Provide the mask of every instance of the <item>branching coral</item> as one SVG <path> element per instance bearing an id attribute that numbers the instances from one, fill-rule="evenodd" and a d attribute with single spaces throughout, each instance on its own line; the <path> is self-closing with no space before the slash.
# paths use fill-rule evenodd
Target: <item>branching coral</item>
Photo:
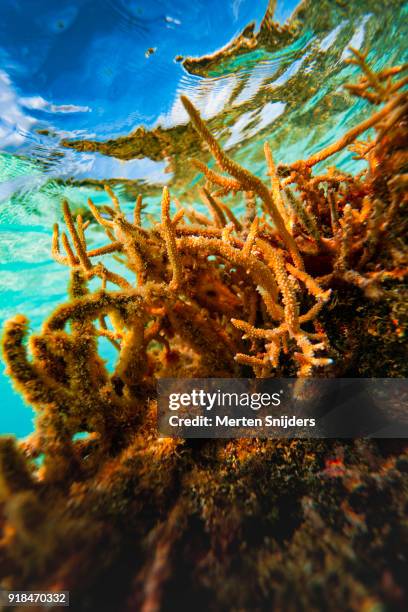
<path id="1" fill-rule="evenodd" d="M 182 442 L 158 440 L 154 428 L 156 380 L 161 377 L 205 377 L 299 375 L 348 373 L 360 345 L 349 315 L 365 304 L 363 318 L 378 317 L 397 293 L 407 270 L 407 253 L 404 244 L 407 164 L 406 143 L 407 100 L 402 67 L 373 74 L 362 55 L 355 55 L 365 74 L 351 92 L 383 107 L 340 139 L 308 159 L 276 167 L 268 143 L 264 149 L 271 186 L 230 158 L 211 134 L 198 111 L 186 97 L 182 100 L 195 129 L 214 157 L 219 171 L 196 159 L 192 162 L 206 181 L 201 193 L 209 209 L 209 217 L 174 200 L 174 211 L 169 190 L 163 189 L 161 220 L 148 227 L 143 225 L 143 202 L 138 196 L 132 218 L 126 216 L 115 193 L 107 186 L 108 205 L 98 206 L 88 201 L 93 223 L 107 238 L 106 245 L 89 248 L 88 223 L 74 216 L 68 201 L 62 204 L 67 234 L 53 227 L 52 256 L 72 271 L 68 299 L 44 323 L 41 332 L 30 337 L 26 347 L 28 321 L 19 314 L 6 324 L 3 342 L 4 357 L 16 387 L 37 411 L 37 432 L 19 446 L 7 438 L 0 443 L 0 500 L 4 507 L 4 534 L 0 546 L 7 585 L 18 587 L 15 576 L 24 576 L 25 585 L 55 585 L 80 591 L 78 585 L 86 572 L 88 584 L 103 577 L 106 567 L 89 569 L 96 550 L 108 539 L 110 552 L 107 564 L 111 569 L 120 558 L 127 593 L 138 609 L 159 610 L 165 581 L 169 579 L 173 549 L 180 545 L 192 515 L 198 517 L 212 537 L 213 554 L 219 561 L 232 545 L 229 537 L 238 537 L 255 500 L 249 497 L 242 515 L 234 515 L 234 495 L 240 505 L 239 480 L 220 468 L 219 455 L 226 456 L 231 474 L 255 474 L 258 463 L 273 454 L 298 452 L 294 447 L 243 441 L 188 450 Z M 357 156 L 367 161 L 368 170 L 355 177 L 333 168 L 312 176 L 314 165 L 350 145 Z M 117 360 L 112 373 L 98 354 L 98 338 L 107 338 L 117 350 Z M 226 523 L 217 515 L 218 489 L 231 487 Z M 231 193 L 244 200 L 247 213 L 238 219 L 223 198 Z M 375 127 L 375 137 L 369 142 L 355 141 L 368 127 Z M 114 272 L 106 259 L 113 256 L 123 264 L 123 273 Z M 320 460 L 305 451 L 300 466 L 311 460 L 316 471 Z M 83 537 L 81 552 L 72 544 Z M 318 534 L 320 522 L 315 519 L 312 531 Z M 133 561 L 134 545 L 142 561 Z M 43 547 L 40 564 L 37 552 L 40 541 Z M 261 482 L 265 490 L 269 487 L 268 477 Z M 43 456 L 40 469 L 33 461 Z M 293 556 L 301 544 L 293 543 Z M 266 567 L 277 566 L 269 559 Z"/>
<path id="2" fill-rule="evenodd" d="M 381 281 L 403 276 L 406 263 L 400 210 L 404 202 L 406 178 L 406 152 L 403 147 L 406 122 L 407 104 L 402 67 L 374 74 L 361 54 L 355 51 L 353 60 L 363 68 L 363 78 L 350 90 L 377 105 L 383 102 L 384 107 L 314 156 L 277 169 L 268 142 L 264 148 L 271 187 L 233 160 L 222 149 L 191 102 L 183 96 L 182 101 L 200 138 L 206 143 L 223 175 L 197 160 L 192 162 L 204 175 L 207 182 L 202 192 L 212 219 L 180 205 L 172 218 L 169 189 L 163 189 L 161 222 L 146 229 L 142 227 L 142 199 L 137 199 L 132 222 L 123 213 L 118 199 L 109 186 L 105 188 L 112 204 L 99 207 L 89 200 L 90 211 L 109 239 L 108 244 L 89 250 L 86 237 L 87 224 L 78 216 L 74 219 L 68 202 L 63 202 L 63 215 L 68 234 L 61 233 L 62 253 L 58 226 L 53 227 L 52 254 L 57 261 L 72 268 L 70 303 L 60 307 L 44 325 L 42 333 L 29 341 L 33 362 L 26 355 L 22 342 L 26 325 L 19 316 L 8 324 L 3 345 L 9 370 L 29 402 L 39 406 L 42 414 L 63 405 L 61 412 L 74 416 L 66 433 L 67 438 L 79 428 L 98 432 L 105 441 L 114 421 L 132 413 L 132 398 L 141 394 L 140 389 L 154 388 L 156 378 L 176 373 L 180 376 L 226 376 L 243 373 L 237 364 L 252 365 L 256 376 L 269 376 L 273 371 L 290 373 L 290 357 L 298 363 L 298 376 L 309 376 L 315 369 L 333 364 L 329 340 L 319 316 L 334 292 L 343 283 L 357 286 L 372 298 L 382 298 Z M 314 165 L 353 142 L 353 150 L 368 161 L 368 170 L 355 178 L 330 167 L 325 174 L 311 175 Z M 114 375 L 110 376 L 97 354 L 96 337 L 104 336 L 120 351 Z M 99 258 L 112 253 L 121 254 L 123 264 L 135 274 L 135 281 L 108 269 Z M 242 222 L 220 198 L 231 192 L 244 194 L 247 212 Z M 375 125 L 377 136 L 368 144 L 356 141 L 356 136 Z M 102 282 L 101 290 L 89 293 L 88 282 L 98 276 Z M 257 216 L 255 197 L 260 200 L 263 216 Z M 106 289 L 108 283 L 118 286 L 117 292 Z M 341 372 L 341 357 L 337 358 L 337 373 Z"/>
<path id="3" fill-rule="evenodd" d="M 62 232 L 63 255 L 60 250 L 59 227 L 54 228 L 52 251 L 55 260 L 72 268 L 71 303 L 64 307 L 69 314 L 64 323 L 72 322 L 71 333 L 62 339 L 63 326 L 56 332 L 47 321 L 42 336 L 33 338 L 32 347 L 42 344 L 47 355 L 49 384 L 60 384 L 50 364 L 58 359 L 58 375 L 92 391 L 86 367 L 75 376 L 69 365 L 71 349 L 75 352 L 74 362 L 79 363 L 80 337 L 88 336 L 87 349 L 97 363 L 95 337 L 104 335 L 120 350 L 118 365 L 112 380 L 100 364 L 98 370 L 99 380 L 93 378 L 98 393 L 108 393 L 110 402 L 123 402 L 138 385 L 152 387 L 156 378 L 176 371 L 179 375 L 212 376 L 239 374 L 236 363 L 252 364 L 256 376 L 268 376 L 292 355 L 298 363 L 298 376 L 309 376 L 315 368 L 332 364 L 329 341 L 317 317 L 340 283 L 356 285 L 371 297 L 381 297 L 381 280 L 402 275 L 407 256 L 402 247 L 403 229 L 396 220 L 404 199 L 406 155 L 401 142 L 407 107 L 402 67 L 373 74 L 362 54 L 355 52 L 353 61 L 362 66 L 363 78 L 350 90 L 377 105 L 383 102 L 384 107 L 314 156 L 277 169 L 268 142 L 264 148 L 271 187 L 226 155 L 190 101 L 182 96 L 182 101 L 200 138 L 206 143 L 223 175 L 198 160 L 192 161 L 208 181 L 201 192 L 213 220 L 179 204 L 177 213 L 171 217 L 169 190 L 163 189 L 161 222 L 147 229 L 142 227 L 142 199 L 137 199 L 132 222 L 126 218 L 115 194 L 108 185 L 106 191 L 113 205 L 100 208 L 88 201 L 94 219 L 105 231 L 110 243 L 95 249 L 87 248 L 86 228 L 80 215 L 74 220 L 68 202 L 63 202 L 63 214 L 69 237 Z M 354 178 L 330 167 L 325 174 L 311 175 L 314 165 L 351 144 L 360 157 L 368 159 L 368 171 Z M 136 277 L 136 283 L 104 266 L 99 257 L 116 252 Z M 246 219 L 238 220 L 221 197 L 231 193 L 244 193 L 247 208 Z M 377 137 L 368 144 L 355 141 L 362 132 L 375 125 Z M 86 283 L 96 276 L 102 280 L 102 291 L 89 295 Z M 33 350 L 34 363 L 25 366 L 42 373 L 44 357 Z M 11 374 L 24 369 L 21 361 L 15 366 L 11 353 L 5 350 Z M 259 199 L 264 215 L 257 216 L 255 198 Z M 121 292 L 107 292 L 107 282 L 117 286 Z M 10 331 L 6 333 L 5 347 L 12 343 Z M 38 399 L 26 392 L 27 398 L 38 403 Z M 246 332 L 242 341 L 238 330 Z M 242 351 L 247 346 L 253 354 Z"/>

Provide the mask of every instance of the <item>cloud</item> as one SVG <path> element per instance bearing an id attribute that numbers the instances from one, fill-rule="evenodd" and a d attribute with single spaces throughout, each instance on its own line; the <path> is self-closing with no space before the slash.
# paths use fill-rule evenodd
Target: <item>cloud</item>
<path id="1" fill-rule="evenodd" d="M 232 3 L 232 9 L 234 21 L 236 21 L 238 20 L 240 7 L 242 3 L 242 0 L 233 0 Z"/>
<path id="2" fill-rule="evenodd" d="M 74 176 L 78 179 L 82 179 L 90 178 L 98 180 L 116 179 L 133 180 L 142 180 L 150 183 L 163 184 L 168 183 L 172 175 L 166 172 L 166 162 L 162 161 L 156 162 L 146 158 L 123 161 L 96 153 L 89 154 L 77 153 L 69 164 L 67 159 L 59 170 L 62 176 Z"/>
<path id="3" fill-rule="evenodd" d="M 332 46 L 336 39 L 338 35 L 345 25 L 346 25 L 347 21 L 343 21 L 337 26 L 325 37 L 320 42 L 320 47 L 322 51 L 326 51 Z"/>
<path id="4" fill-rule="evenodd" d="M 67 113 L 90 112 L 91 108 L 87 106 L 81 106 L 68 104 L 64 105 L 56 105 L 47 101 L 40 96 L 35 96 L 33 97 L 29 97 L 19 98 L 20 104 L 26 108 L 36 110 L 52 113 Z"/>
<path id="5" fill-rule="evenodd" d="M 228 150 L 236 144 L 241 141 L 255 135 L 270 124 L 280 115 L 285 111 L 286 104 L 281 102 L 269 102 L 264 105 L 260 111 L 256 110 L 244 113 L 241 116 L 232 127 L 230 136 L 224 146 Z M 252 127 L 248 126 L 253 123 Z"/>
<path id="6" fill-rule="evenodd" d="M 89 107 L 72 105 L 56 105 L 47 101 L 40 96 L 28 97 L 20 97 L 15 90 L 8 74 L 0 69 L 0 147 L 4 149 L 8 147 L 17 147 L 23 144 L 33 127 L 39 121 L 25 112 L 24 109 L 37 110 L 43 111 L 49 113 L 65 113 L 88 112 L 91 110 Z"/>
<path id="7" fill-rule="evenodd" d="M 217 115 L 223 110 L 230 98 L 234 88 L 237 83 L 237 77 L 233 74 L 232 76 L 221 78 L 216 80 L 212 79 L 202 79 L 196 87 L 185 87 L 181 86 L 176 93 L 176 98 L 169 112 L 161 115 L 157 119 L 156 124 L 167 128 L 175 125 L 184 124 L 190 120 L 180 100 L 180 95 L 184 94 L 190 99 L 199 110 L 204 119 L 208 119 Z"/>
<path id="8" fill-rule="evenodd" d="M 348 47 L 352 47 L 358 50 L 360 49 L 364 42 L 365 34 L 365 28 L 367 21 L 371 18 L 372 14 L 368 14 L 364 16 L 360 25 L 348 43 L 343 52 L 341 58 L 343 60 L 351 56 L 352 54 Z"/>
<path id="9" fill-rule="evenodd" d="M 27 134 L 37 121 L 23 112 L 20 105 L 18 97 L 13 88 L 9 76 L 4 71 L 0 71 L 0 146 L 3 148 L 10 146 L 17 146 L 23 143 Z"/>

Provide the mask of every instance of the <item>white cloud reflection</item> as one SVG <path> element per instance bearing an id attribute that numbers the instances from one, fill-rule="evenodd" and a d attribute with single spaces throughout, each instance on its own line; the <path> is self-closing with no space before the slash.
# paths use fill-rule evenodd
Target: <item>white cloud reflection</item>
<path id="1" fill-rule="evenodd" d="M 4 71 L 0 71 L 0 147 L 4 149 L 8 147 L 17 147 L 23 144 L 29 135 L 34 125 L 38 123 L 38 120 L 25 112 L 24 109 L 28 109 L 50 113 L 67 113 L 88 112 L 92 109 L 88 107 L 68 104 L 66 105 L 57 105 L 49 102 L 40 96 L 28 97 L 20 97 L 17 93 L 8 74 Z"/>

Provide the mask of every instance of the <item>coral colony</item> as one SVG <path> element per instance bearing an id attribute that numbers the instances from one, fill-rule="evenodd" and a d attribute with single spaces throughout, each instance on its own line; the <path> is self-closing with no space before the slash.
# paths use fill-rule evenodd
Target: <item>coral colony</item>
<path id="1" fill-rule="evenodd" d="M 272 588 L 277 609 L 296 595 L 311 610 L 329 594 L 306 585 L 308 562 L 316 569 L 315 550 L 330 564 L 343 572 L 357 550 L 369 550 L 374 540 L 385 560 L 390 554 L 390 543 L 372 525 L 360 528 L 369 505 L 365 499 L 381 486 L 389 491 L 389 506 L 395 514 L 395 531 L 403 508 L 403 485 L 395 464 L 378 456 L 361 442 L 357 450 L 337 451 L 333 442 L 215 441 L 204 443 L 158 439 L 155 430 L 155 388 L 159 377 L 300 376 L 362 376 L 380 359 L 385 376 L 403 375 L 404 280 L 408 258 L 404 244 L 407 171 L 407 99 L 403 66 L 372 73 L 362 54 L 355 52 L 352 61 L 362 66 L 362 78 L 348 90 L 373 104 L 372 116 L 308 159 L 277 167 L 268 142 L 263 146 L 271 184 L 267 184 L 227 156 L 187 97 L 181 99 L 199 138 L 206 143 L 217 167 L 191 160 L 204 179 L 201 195 L 208 208 L 208 216 L 173 200 L 167 187 L 163 188 L 161 221 L 144 228 L 142 197 L 137 198 L 133 219 L 127 218 L 110 186 L 104 187 L 111 203 L 98 207 L 89 199 L 92 221 L 74 215 L 68 202 L 62 203 L 66 233 L 54 226 L 52 257 L 71 270 L 69 301 L 59 306 L 27 344 L 28 319 L 19 314 L 5 324 L 3 353 L 16 388 L 36 410 L 36 432 L 21 443 L 3 437 L 0 448 L 0 489 L 2 504 L 1 568 L 8 586 L 68 588 L 91 609 L 103 600 L 146 611 L 166 609 L 166 598 L 182 573 L 189 571 L 188 592 L 216 598 L 221 607 L 234 596 L 227 570 L 239 542 L 247 547 L 235 570 L 243 576 L 233 588 L 241 609 L 270 600 Z M 374 597 L 361 576 L 351 577 L 347 595 L 333 585 L 327 605 L 344 607 L 348 596 L 363 610 L 386 598 L 402 598 L 397 576 L 386 576 L 370 557 L 366 570 L 378 594 Z M 313 174 L 314 166 L 347 147 L 368 164 L 356 177 L 331 167 L 323 174 Z M 98 354 L 97 341 L 102 335 L 118 350 L 113 374 Z M 90 223 L 100 224 L 109 242 L 104 246 L 89 250 L 85 233 Z M 111 270 L 101 261 L 108 253 L 134 274 L 134 282 Z M 246 213 L 239 219 L 223 199 L 232 193 L 246 200 Z M 250 521 L 259 518 L 270 534 L 264 542 L 252 543 Z M 304 496 L 324 478 L 329 484 L 316 503 Z M 293 526 L 285 524 L 285 502 L 289 494 L 296 507 Z M 319 516 L 331 494 L 335 500 L 327 527 Z M 360 487 L 359 504 L 353 509 L 347 496 Z M 197 524 L 197 540 L 189 541 L 185 534 Z M 364 142 L 357 138 L 373 127 L 373 138 Z M 176 550 L 184 558 L 183 567 L 175 567 Z M 332 463 L 322 472 L 326 454 L 332 453 Z M 88 282 L 100 279 L 100 288 L 91 291 Z M 303 593 L 296 593 L 295 580 L 305 585 Z M 369 469 L 378 470 L 378 482 L 368 475 Z M 329 547 L 335 540 L 339 558 Z M 393 531 L 394 543 L 404 539 Z M 399 489 L 398 500 L 390 491 Z"/>

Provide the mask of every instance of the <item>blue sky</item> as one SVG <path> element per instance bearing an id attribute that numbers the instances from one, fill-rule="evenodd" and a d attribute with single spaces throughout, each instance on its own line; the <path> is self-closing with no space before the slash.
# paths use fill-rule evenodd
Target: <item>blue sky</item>
<path id="1" fill-rule="evenodd" d="M 50 123 L 60 130 L 85 130 L 87 134 L 103 138 L 128 132 L 140 123 L 152 125 L 160 114 L 167 112 L 171 106 L 178 84 L 185 70 L 173 60 L 177 54 L 198 56 L 217 49 L 225 44 L 251 20 L 261 21 L 267 5 L 267 0 L 227 0 L 178 0 L 174 2 L 159 0 L 48 0 L 2 0 L 0 4 L 0 69 L 19 102 L 23 112 L 38 121 Z M 279 3 L 279 14 L 286 15 L 295 2 Z M 146 50 L 153 47 L 156 51 L 146 58 Z M 30 125 L 23 124 L 23 130 L 30 130 Z"/>

